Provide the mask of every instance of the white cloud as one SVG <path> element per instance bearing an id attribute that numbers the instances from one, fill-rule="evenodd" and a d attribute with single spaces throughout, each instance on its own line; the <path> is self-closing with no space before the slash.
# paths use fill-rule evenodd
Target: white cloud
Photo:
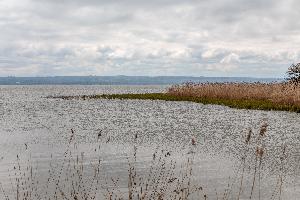
<path id="1" fill-rule="evenodd" d="M 223 58 L 220 62 L 222 64 L 238 64 L 240 62 L 240 58 L 237 54 L 233 53 L 230 54 Z"/>

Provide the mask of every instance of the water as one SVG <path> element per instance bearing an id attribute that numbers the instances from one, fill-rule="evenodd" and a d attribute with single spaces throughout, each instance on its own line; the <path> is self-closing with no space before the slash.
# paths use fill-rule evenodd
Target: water
<path id="1" fill-rule="evenodd" d="M 188 102 L 175 102 L 128 100 L 108 100 L 104 99 L 90 100 L 68 100 L 44 98 L 48 96 L 74 95 L 112 93 L 127 93 L 160 92 L 165 90 L 167 86 L 82 86 L 78 85 L 70 86 L 52 86 L 0 86 L 0 180 L 7 193 L 12 194 L 14 190 L 11 183 L 14 179 L 19 162 L 23 172 L 28 165 L 33 166 L 38 175 L 36 179 L 43 183 L 47 178 L 49 168 L 57 173 L 64 162 L 64 153 L 71 150 L 75 161 L 77 154 L 85 167 L 87 177 L 92 177 L 93 171 L 92 165 L 97 164 L 97 159 L 101 159 L 101 179 L 103 188 L 115 188 L 111 178 L 119 178 L 118 185 L 121 193 L 127 190 L 129 163 L 135 163 L 137 174 L 146 177 L 153 163 L 153 152 L 158 151 L 156 159 L 160 156 L 168 163 L 176 161 L 176 169 L 178 173 L 181 164 L 187 163 L 188 158 L 193 158 L 193 169 L 192 182 L 204 188 L 207 196 L 223 196 L 229 183 L 231 190 L 227 194 L 229 199 L 237 196 L 242 169 L 245 168 L 244 189 L 240 198 L 249 199 L 254 170 L 255 151 L 257 144 L 254 140 L 258 135 L 261 124 L 267 121 L 268 125 L 266 136 L 259 143 L 265 149 L 261 165 L 260 180 L 261 199 L 271 199 L 273 190 L 278 199 L 279 177 L 283 179 L 281 199 L 296 199 L 300 194 L 300 186 L 299 177 L 300 173 L 299 160 L 300 137 L 299 128 L 300 115 L 296 113 L 272 111 L 238 110 L 216 105 L 205 105 Z M 245 154 L 245 136 L 248 132 L 250 127 L 253 131 L 253 141 L 250 145 L 246 155 L 249 162 L 243 165 L 242 159 Z M 253 199 L 258 199 L 259 190 L 256 178 Z M 134 145 L 137 149 L 137 158 L 134 162 Z M 198 145 L 193 146 L 190 141 L 194 137 Z M 282 153 L 285 145 L 286 152 Z M 73 137 L 70 129 L 74 131 Z M 161 165 L 157 162 L 155 166 Z"/>

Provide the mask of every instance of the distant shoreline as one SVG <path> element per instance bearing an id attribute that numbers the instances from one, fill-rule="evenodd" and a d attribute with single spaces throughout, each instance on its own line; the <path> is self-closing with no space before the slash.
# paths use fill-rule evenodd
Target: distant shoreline
<path id="1" fill-rule="evenodd" d="M 181 84 L 187 82 L 196 82 L 200 83 L 209 82 L 254 82 L 279 82 L 284 80 L 281 78 L 266 78 L 244 77 L 206 77 L 202 76 L 198 77 L 188 76 L 54 76 L 52 77 L 0 77 L 0 85 L 168 85 Z"/>

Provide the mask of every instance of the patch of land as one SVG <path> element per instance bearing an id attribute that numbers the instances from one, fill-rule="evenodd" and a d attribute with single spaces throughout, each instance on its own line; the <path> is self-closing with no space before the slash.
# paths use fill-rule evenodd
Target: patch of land
<path id="1" fill-rule="evenodd" d="M 175 85 L 171 87 L 164 93 L 153 93 L 133 94 L 129 93 L 125 94 L 105 94 L 86 96 L 80 96 L 74 97 L 70 96 L 59 97 L 65 99 L 75 98 L 88 99 L 129 99 L 152 100 L 177 101 L 187 101 L 205 104 L 214 104 L 227 106 L 232 108 L 245 109 L 268 110 L 290 111 L 300 113 L 300 87 L 296 85 L 284 83 L 197 83 L 184 83 L 186 84 Z"/>
<path id="2" fill-rule="evenodd" d="M 94 95 L 88 96 L 84 95 L 76 98 L 87 99 L 130 99 L 149 100 L 153 100 L 176 101 L 188 101 L 197 103 L 222 105 L 227 106 L 232 108 L 245 109 L 270 110 L 290 111 L 300 113 L 300 106 L 292 105 L 288 105 L 273 103 L 272 101 L 268 100 L 244 99 L 231 99 L 213 98 L 201 97 L 181 96 L 177 96 L 172 94 L 164 93 L 146 93 L 142 94 L 110 94 Z M 60 97 L 66 99 L 70 99 L 75 97 Z"/>
<path id="3" fill-rule="evenodd" d="M 104 95 L 95 96 L 97 97 L 111 99 L 141 99 L 145 100 L 147 99 L 154 100 L 177 101 L 188 101 L 205 104 L 211 104 L 222 105 L 227 106 L 232 108 L 247 109 L 270 110 L 292 111 L 296 112 L 300 112 L 300 107 L 293 105 L 276 104 L 269 100 L 244 99 L 230 99 L 214 98 L 202 97 L 180 96 L 176 96 L 171 94 L 163 93 L 152 93 L 148 94 L 124 94 Z"/>

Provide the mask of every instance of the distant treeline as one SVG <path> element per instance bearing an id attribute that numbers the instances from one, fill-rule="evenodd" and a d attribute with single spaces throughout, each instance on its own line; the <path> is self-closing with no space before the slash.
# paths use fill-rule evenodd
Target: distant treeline
<path id="1" fill-rule="evenodd" d="M 281 81 L 284 79 L 272 78 L 261 78 L 239 77 L 200 77 L 178 76 L 157 76 L 153 77 L 147 76 L 55 76 L 53 77 L 0 77 L 0 85 L 77 85 L 139 85 L 168 85 L 179 84 L 187 82 L 197 82 L 201 83 L 210 82 L 270 82 L 276 82 Z"/>

